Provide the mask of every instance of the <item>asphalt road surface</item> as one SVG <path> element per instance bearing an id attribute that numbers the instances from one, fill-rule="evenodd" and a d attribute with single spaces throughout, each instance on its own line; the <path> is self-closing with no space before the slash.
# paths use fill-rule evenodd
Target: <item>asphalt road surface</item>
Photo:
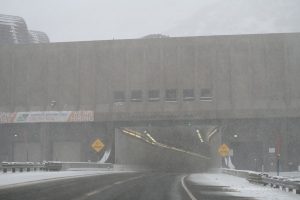
<path id="1" fill-rule="evenodd" d="M 176 174 L 146 173 L 147 174 L 135 173 L 125 173 L 123 174 L 117 174 L 97 175 L 93 176 L 58 180 L 54 180 L 5 188 L 0 188 L 0 199 L 3 200 L 95 200 L 115 200 L 120 199 L 124 200 L 128 199 L 132 200 L 139 199 L 144 200 L 153 199 L 157 200 L 178 199 L 178 200 L 183 199 L 180 184 L 180 175 Z"/>
<path id="2" fill-rule="evenodd" d="M 203 199 L 201 193 L 197 192 L 197 188 L 188 184 L 183 185 L 184 175 L 180 174 L 164 173 L 123 173 L 121 174 L 116 174 L 98 175 L 86 177 L 72 178 L 60 180 L 54 180 L 23 185 L 13 187 L 3 188 L 0 189 L 0 199 L 3 200 L 166 200 L 170 199 L 175 200 L 190 200 Z M 211 198 L 206 195 L 204 199 L 232 199 L 229 197 L 217 197 Z M 193 196 L 187 190 L 195 194 Z"/>

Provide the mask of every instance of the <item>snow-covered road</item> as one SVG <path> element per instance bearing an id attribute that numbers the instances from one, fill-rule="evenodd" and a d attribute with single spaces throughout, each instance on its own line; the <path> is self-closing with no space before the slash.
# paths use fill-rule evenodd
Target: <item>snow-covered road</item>
<path id="1" fill-rule="evenodd" d="M 84 176 L 89 176 L 105 174 L 118 173 L 122 171 L 104 171 L 94 170 L 96 171 L 68 171 L 48 172 L 34 172 L 14 173 L 1 173 L 0 176 L 0 189 L 4 187 L 16 186 L 16 184 L 20 185 L 21 184 L 28 184 L 39 181 L 57 180 L 58 179 L 70 178 Z M 122 173 L 124 173 L 124 171 L 123 170 Z"/>
<path id="2" fill-rule="evenodd" d="M 249 183 L 246 179 L 225 174 L 219 173 L 203 173 L 201 174 L 192 174 L 187 177 L 187 181 L 191 183 L 196 186 L 195 188 L 193 185 L 193 192 L 197 191 L 197 187 L 200 186 L 199 188 L 200 194 L 209 195 L 224 195 L 240 197 L 248 197 L 261 200 L 300 200 L 300 195 L 289 192 L 281 191 L 281 190 L 263 186 Z M 17 173 L 4 173 L 0 174 L 0 188 L 14 187 L 18 185 L 25 185 L 42 181 L 42 182 L 47 181 L 70 178 L 84 176 L 88 176 L 101 175 L 115 173 L 124 173 L 124 171 L 102 171 L 97 170 L 93 171 L 70 171 L 48 172 L 39 172 Z"/>
<path id="3" fill-rule="evenodd" d="M 249 183 L 246 179 L 225 174 L 219 173 L 204 174 L 192 174 L 186 179 L 194 185 L 198 185 L 201 189 L 201 193 L 207 195 L 211 194 L 216 195 L 218 192 L 223 195 L 235 196 L 244 197 L 250 197 L 261 200 L 300 200 L 300 195 L 289 192 L 282 191 L 278 189 L 273 188 Z M 218 190 L 210 190 L 215 187 Z M 203 188 L 209 188 L 206 192 Z M 206 186 L 202 188 L 201 186 Z"/>

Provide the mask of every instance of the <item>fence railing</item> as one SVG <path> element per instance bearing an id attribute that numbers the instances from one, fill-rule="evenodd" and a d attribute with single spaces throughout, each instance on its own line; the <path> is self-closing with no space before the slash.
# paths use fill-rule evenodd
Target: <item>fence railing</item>
<path id="1" fill-rule="evenodd" d="M 262 182 L 266 185 L 268 185 L 275 188 L 279 188 L 283 190 L 290 191 L 292 191 L 297 194 L 300 194 L 300 181 L 294 181 L 287 178 L 276 177 L 268 176 L 263 176 L 262 178 Z"/>
<path id="2" fill-rule="evenodd" d="M 45 167 L 44 163 L 34 162 L 2 162 L 1 164 L 1 168 L 4 173 L 9 172 L 9 171 L 14 173 L 15 172 L 21 172 L 28 171 L 26 172 L 35 171 L 42 171 L 46 170 Z"/>
<path id="3" fill-rule="evenodd" d="M 259 184 L 266 186 L 270 186 L 274 188 L 279 188 L 283 190 L 285 190 L 289 192 L 293 192 L 297 194 L 300 194 L 300 181 L 293 180 L 288 178 L 272 176 L 269 176 L 268 174 L 251 171 L 243 170 L 238 170 L 222 168 L 221 170 L 223 173 L 232 175 L 244 178 L 246 178 L 249 182 Z"/>
<path id="4" fill-rule="evenodd" d="M 47 161 L 43 162 L 2 162 L 0 167 L 3 172 L 3 173 L 12 172 L 12 173 L 19 172 L 41 171 L 56 171 L 67 170 L 71 168 L 94 168 L 94 169 L 98 168 L 105 169 L 109 169 L 113 168 L 113 164 L 109 163 L 105 163 L 85 162 L 71 162 L 51 161 Z"/>

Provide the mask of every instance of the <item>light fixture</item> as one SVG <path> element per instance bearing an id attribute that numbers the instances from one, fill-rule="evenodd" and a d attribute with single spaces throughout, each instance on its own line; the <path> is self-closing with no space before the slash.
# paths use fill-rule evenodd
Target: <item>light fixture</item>
<path id="1" fill-rule="evenodd" d="M 233 135 L 234 138 L 238 138 L 238 135 L 236 134 Z"/>
<path id="2" fill-rule="evenodd" d="M 209 133 L 207 139 L 208 137 L 208 141 L 212 140 L 211 139 L 215 134 L 216 133 L 218 132 L 218 128 L 217 127 L 214 129 Z"/>
<path id="3" fill-rule="evenodd" d="M 56 103 L 55 99 L 54 101 L 53 99 L 50 103 L 50 105 L 52 108 L 55 107 Z"/>
<path id="4" fill-rule="evenodd" d="M 199 129 L 196 129 L 197 134 L 199 139 L 202 144 L 204 141 L 200 132 Z"/>

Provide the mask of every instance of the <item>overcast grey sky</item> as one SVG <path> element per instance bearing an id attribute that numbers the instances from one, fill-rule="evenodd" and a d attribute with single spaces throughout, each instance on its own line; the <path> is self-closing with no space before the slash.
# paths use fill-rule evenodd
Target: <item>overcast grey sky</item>
<path id="1" fill-rule="evenodd" d="M 24 17 L 29 29 L 43 31 L 48 34 L 52 42 L 65 41 L 97 40 L 129 38 L 138 38 L 148 34 L 157 33 L 163 33 L 176 36 L 217 34 L 227 34 L 261 32 L 279 32 L 300 31 L 300 0 L 184 0 L 77 0 L 0 0 L 0 13 Z"/>

